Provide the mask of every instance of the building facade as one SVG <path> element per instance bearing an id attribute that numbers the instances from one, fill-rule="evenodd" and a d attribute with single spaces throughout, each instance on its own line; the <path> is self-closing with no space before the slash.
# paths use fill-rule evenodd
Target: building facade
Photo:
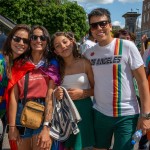
<path id="1" fill-rule="evenodd" d="M 125 29 L 126 29 L 131 32 L 134 33 L 135 33 L 137 28 L 137 24 L 136 24 L 138 16 L 142 15 L 136 12 L 131 12 L 133 11 L 125 13 L 122 17 L 126 18 L 125 19 Z"/>
<path id="2" fill-rule="evenodd" d="M 143 34 L 147 34 L 149 38 L 150 36 L 150 0 L 143 0 L 142 12 L 142 16 L 141 31 L 142 36 Z"/>

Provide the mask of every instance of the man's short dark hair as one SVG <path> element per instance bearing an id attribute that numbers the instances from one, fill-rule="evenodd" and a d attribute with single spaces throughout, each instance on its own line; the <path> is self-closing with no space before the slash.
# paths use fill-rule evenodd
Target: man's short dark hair
<path id="1" fill-rule="evenodd" d="M 111 23 L 111 20 L 110 13 L 107 9 L 103 8 L 97 8 L 93 10 L 88 14 L 88 20 L 90 24 L 90 20 L 92 16 L 106 16 L 108 19 L 109 23 Z"/>

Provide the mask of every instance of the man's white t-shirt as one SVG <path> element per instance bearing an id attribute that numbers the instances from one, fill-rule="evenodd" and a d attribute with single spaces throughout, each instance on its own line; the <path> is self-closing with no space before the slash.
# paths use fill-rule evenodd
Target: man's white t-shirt
<path id="1" fill-rule="evenodd" d="M 96 43 L 92 41 L 87 39 L 81 46 L 81 53 L 84 54 L 86 50 L 90 48 L 95 45 L 96 45 Z"/>
<path id="2" fill-rule="evenodd" d="M 139 107 L 134 88 L 132 70 L 134 70 L 138 68 L 143 65 L 143 61 L 141 56 L 138 50 L 133 42 L 126 40 L 121 40 L 122 42 L 121 41 L 122 46 L 115 48 L 117 40 L 120 44 L 120 40 L 113 39 L 111 43 L 107 45 L 102 47 L 97 44 L 93 47 L 92 47 L 87 51 L 85 52 L 85 56 L 91 61 L 94 74 L 95 85 L 94 90 L 94 94 L 95 100 L 94 105 L 93 107 L 97 110 L 106 115 L 115 117 L 132 115 L 140 113 L 139 112 Z"/>

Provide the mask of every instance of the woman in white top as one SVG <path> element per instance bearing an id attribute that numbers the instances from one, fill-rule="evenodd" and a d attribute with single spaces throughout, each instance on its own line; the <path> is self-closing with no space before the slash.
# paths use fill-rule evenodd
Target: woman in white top
<path id="1" fill-rule="evenodd" d="M 94 80 L 92 68 L 90 62 L 82 56 L 78 52 L 76 43 L 74 37 L 73 33 L 57 32 L 53 35 L 51 42 L 51 46 L 52 50 L 53 51 L 57 54 L 59 63 L 60 64 L 61 82 L 61 86 L 65 87 L 68 91 L 69 94 L 71 98 L 75 104 L 79 112 L 82 119 L 78 124 L 80 131 L 77 135 L 71 135 L 68 140 L 64 142 L 64 145 L 67 150 L 69 149 L 80 150 L 86 147 L 93 146 L 95 142 L 94 136 L 93 119 L 92 99 L 89 97 L 94 95 Z M 63 92 L 61 88 L 59 87 L 57 91 L 58 94 L 60 99 L 62 99 Z"/>

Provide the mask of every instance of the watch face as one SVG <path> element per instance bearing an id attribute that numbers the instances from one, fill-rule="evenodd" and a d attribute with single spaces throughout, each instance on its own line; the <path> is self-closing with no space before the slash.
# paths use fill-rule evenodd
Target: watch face
<path id="1" fill-rule="evenodd" d="M 150 113 L 148 114 L 147 115 L 147 119 L 150 119 Z"/>

